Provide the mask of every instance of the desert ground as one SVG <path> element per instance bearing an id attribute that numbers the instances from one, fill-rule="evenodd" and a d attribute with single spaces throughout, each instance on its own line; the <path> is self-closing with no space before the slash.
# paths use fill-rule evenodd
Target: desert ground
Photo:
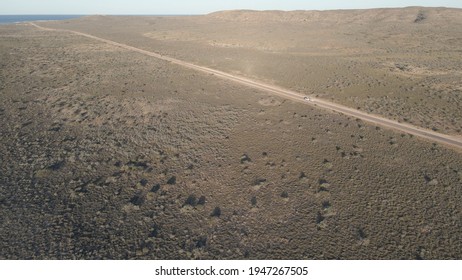
<path id="1" fill-rule="evenodd" d="M 0 259 L 462 259 L 462 151 L 279 96 L 65 31 L 48 31 L 24 23 L 0 26 Z M 78 31 L 219 70 L 244 76 L 413 125 L 455 136 L 462 136 L 462 11 L 457 9 L 411 7 L 403 9 L 332 11 L 225 11 L 202 16 L 163 17 L 145 16 L 91 16 L 73 20 L 38 23 L 44 27 Z"/>

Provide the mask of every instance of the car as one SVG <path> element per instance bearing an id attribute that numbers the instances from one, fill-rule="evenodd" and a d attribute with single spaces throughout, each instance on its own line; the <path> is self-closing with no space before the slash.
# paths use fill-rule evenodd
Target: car
<path id="1" fill-rule="evenodd" d="M 311 101 L 311 98 L 307 96 L 305 96 L 304 99 L 306 101 Z"/>

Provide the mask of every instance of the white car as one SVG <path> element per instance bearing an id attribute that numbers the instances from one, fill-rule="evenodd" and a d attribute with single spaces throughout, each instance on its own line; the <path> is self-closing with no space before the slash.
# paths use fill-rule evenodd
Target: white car
<path id="1" fill-rule="evenodd" d="M 311 101 L 311 98 L 307 96 L 305 96 L 304 99 L 306 101 Z"/>

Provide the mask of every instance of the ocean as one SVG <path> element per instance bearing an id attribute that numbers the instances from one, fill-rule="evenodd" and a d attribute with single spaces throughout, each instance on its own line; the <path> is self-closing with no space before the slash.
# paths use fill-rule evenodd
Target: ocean
<path id="1" fill-rule="evenodd" d="M 63 20 L 77 18 L 82 16 L 84 15 L 0 15 L 0 24 L 10 24 L 18 22 L 36 21 L 45 20 Z"/>

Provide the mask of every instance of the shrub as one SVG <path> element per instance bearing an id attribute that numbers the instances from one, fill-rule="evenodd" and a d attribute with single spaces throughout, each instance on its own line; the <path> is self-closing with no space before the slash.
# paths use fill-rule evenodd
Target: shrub
<path id="1" fill-rule="evenodd" d="M 206 237 L 203 236 L 199 238 L 196 242 L 196 247 L 199 248 L 205 247 L 207 242 L 207 237 Z"/>
<path id="2" fill-rule="evenodd" d="M 197 204 L 200 205 L 204 205 L 206 201 L 206 197 L 205 196 L 201 196 L 198 201 Z"/>
<path id="3" fill-rule="evenodd" d="M 171 185 L 175 185 L 176 183 L 176 176 L 172 176 L 167 182 L 167 184 Z"/>
<path id="4" fill-rule="evenodd" d="M 257 199 L 256 196 L 253 196 L 251 199 L 251 203 L 254 207 L 257 203 Z"/>
<path id="5" fill-rule="evenodd" d="M 160 188 L 160 184 L 158 184 L 154 185 L 151 189 L 151 192 L 157 192 Z"/>
<path id="6" fill-rule="evenodd" d="M 221 215 L 221 211 L 220 207 L 215 207 L 211 215 L 213 217 L 220 217 Z"/>
<path id="7" fill-rule="evenodd" d="M 136 193 L 134 197 L 130 200 L 131 203 L 135 205 L 140 206 L 145 202 L 146 198 L 146 194 L 144 192 L 140 191 L 141 192 Z"/>
<path id="8" fill-rule="evenodd" d="M 320 212 L 317 212 L 316 221 L 317 224 L 319 224 L 326 219 L 325 218 Z"/>
<path id="9" fill-rule="evenodd" d="M 425 15 L 421 10 L 417 15 L 414 21 L 416 23 L 418 23 L 426 19 L 426 16 Z"/>
<path id="10" fill-rule="evenodd" d="M 149 237 L 157 237 L 159 233 L 159 227 L 155 224 L 154 224 L 150 233 Z"/>
<path id="11" fill-rule="evenodd" d="M 186 205 L 196 206 L 197 204 L 197 200 L 196 196 L 192 194 L 193 195 L 189 195 L 185 202 L 185 206 Z"/>
<path id="12" fill-rule="evenodd" d="M 362 240 L 367 238 L 367 237 L 366 233 L 365 233 L 363 228 L 359 227 L 357 230 L 357 236 L 359 240 Z"/>

